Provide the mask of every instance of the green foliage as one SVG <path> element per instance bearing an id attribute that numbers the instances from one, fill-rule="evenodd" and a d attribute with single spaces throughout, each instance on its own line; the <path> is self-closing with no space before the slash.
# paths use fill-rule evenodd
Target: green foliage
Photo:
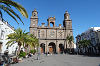
<path id="1" fill-rule="evenodd" d="M 37 38 L 32 34 L 30 34 L 29 37 L 29 41 L 26 43 L 29 44 L 31 47 L 32 49 L 34 46 L 34 48 L 38 46 L 39 46 L 39 42 Z"/>
<path id="2" fill-rule="evenodd" d="M 20 52 L 19 57 L 19 58 L 27 56 L 26 55 L 26 53 L 25 52 Z"/>
<path id="3" fill-rule="evenodd" d="M 29 45 L 31 48 L 32 49 L 38 46 L 39 46 L 38 40 L 35 36 L 34 38 L 34 35 L 30 34 L 27 32 L 25 34 L 25 30 L 23 33 L 22 29 L 19 28 L 15 30 L 15 33 L 9 34 L 7 39 L 11 39 L 5 44 L 9 47 L 13 45 L 13 44 L 18 43 L 19 48 L 18 49 L 18 54 L 19 56 L 21 46 L 23 46 L 26 50 Z"/>
<path id="4" fill-rule="evenodd" d="M 78 42 L 78 45 L 82 47 L 87 47 L 91 44 L 90 40 L 82 40 Z"/>
<path id="5" fill-rule="evenodd" d="M 74 42 L 74 40 L 73 36 L 67 36 L 66 39 L 69 43 Z"/>
<path id="6" fill-rule="evenodd" d="M 30 53 L 34 54 L 35 52 L 36 54 L 36 50 L 30 50 Z"/>
<path id="7" fill-rule="evenodd" d="M 24 41 L 26 38 L 28 34 L 28 32 L 26 33 L 22 31 L 23 30 L 19 28 L 15 30 L 15 33 L 13 33 L 9 34 L 7 39 L 10 39 L 7 43 L 6 45 L 8 46 L 12 46 L 13 44 L 18 43 L 18 47 L 19 46 L 23 45 L 24 47 Z"/>
<path id="8" fill-rule="evenodd" d="M 28 18 L 28 16 L 27 12 L 24 7 L 17 3 L 17 2 L 10 0 L 0 0 L 0 12 L 1 18 L 3 13 L 1 12 L 4 11 L 9 15 L 19 24 L 16 18 L 16 17 L 24 24 L 20 17 L 19 16 L 14 10 L 12 7 L 16 8 L 21 14 L 27 18 Z"/>
<path id="9" fill-rule="evenodd" d="M 66 37 L 66 41 L 68 42 L 70 48 L 70 52 L 71 52 L 72 42 L 73 44 L 74 40 L 73 36 L 70 36 L 70 35 Z"/>

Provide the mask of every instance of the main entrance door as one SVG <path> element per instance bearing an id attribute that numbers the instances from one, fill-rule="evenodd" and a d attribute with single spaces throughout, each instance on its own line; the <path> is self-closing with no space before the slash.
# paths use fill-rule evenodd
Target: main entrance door
<path id="1" fill-rule="evenodd" d="M 54 42 L 50 42 L 48 46 L 49 46 L 49 53 L 52 54 L 56 53 L 56 46 Z"/>
<path id="2" fill-rule="evenodd" d="M 59 52 L 62 54 L 64 51 L 64 45 L 63 44 L 59 44 Z"/>
<path id="3" fill-rule="evenodd" d="M 45 53 L 45 44 L 43 43 L 41 44 L 40 45 L 41 49 L 41 53 Z"/>

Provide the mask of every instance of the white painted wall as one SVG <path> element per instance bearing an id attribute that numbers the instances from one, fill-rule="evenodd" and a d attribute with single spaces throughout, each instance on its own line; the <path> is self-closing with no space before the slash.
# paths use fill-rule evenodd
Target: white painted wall
<path id="1" fill-rule="evenodd" d="M 2 42 L 2 46 L 1 50 L 2 48 L 1 53 L 5 53 L 3 52 L 8 49 L 5 48 L 7 47 L 6 44 L 8 42 L 7 38 L 7 34 L 8 35 L 12 33 L 14 33 L 14 31 L 12 27 L 6 22 L 3 21 L 2 23 L 2 20 L 0 18 L 0 42 Z M 17 43 L 8 48 L 9 54 L 13 54 L 11 53 L 14 52 L 16 49 L 17 45 Z"/>

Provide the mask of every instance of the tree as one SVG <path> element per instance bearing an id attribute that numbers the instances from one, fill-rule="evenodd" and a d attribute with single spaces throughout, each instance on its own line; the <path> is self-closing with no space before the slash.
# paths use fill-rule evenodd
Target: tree
<path id="1" fill-rule="evenodd" d="M 85 51 L 86 54 L 87 52 L 87 50 L 86 50 L 90 44 L 91 43 L 90 40 L 83 40 L 83 47 Z"/>
<path id="2" fill-rule="evenodd" d="M 18 55 L 19 55 L 21 47 L 22 46 L 24 46 L 25 42 L 24 44 L 24 40 L 27 38 L 27 34 L 29 33 L 25 33 L 25 30 L 23 33 L 22 29 L 18 28 L 17 30 L 14 31 L 16 32 L 9 34 L 7 39 L 11 39 L 5 44 L 9 47 L 13 45 L 13 44 L 18 43 L 19 48 L 18 49 Z"/>
<path id="3" fill-rule="evenodd" d="M 33 34 L 29 34 L 27 40 L 26 38 L 25 43 L 26 47 L 25 45 L 26 51 L 29 45 L 30 47 L 30 49 L 33 50 L 35 49 L 35 47 L 39 46 L 38 40 Z"/>
<path id="4" fill-rule="evenodd" d="M 28 46 L 32 47 L 30 48 L 35 48 L 35 46 L 39 46 L 38 39 L 35 37 L 33 36 L 35 35 L 29 34 L 29 32 L 24 33 L 26 32 L 21 30 L 23 29 L 17 28 L 19 29 L 16 29 L 14 33 L 9 34 L 7 39 L 11 39 L 5 44 L 9 47 L 13 45 L 13 44 L 18 43 L 19 48 L 18 49 L 18 55 L 19 55 L 21 47 L 22 45 L 23 47 L 23 48 L 27 50 Z"/>
<path id="5" fill-rule="evenodd" d="M 86 54 L 86 51 L 87 53 L 86 48 L 91 44 L 90 40 L 82 40 L 78 42 L 78 46 L 80 50 L 81 50 L 81 46 L 82 47 Z M 81 51 L 81 52 L 82 52 L 83 51 Z"/>
<path id="6" fill-rule="evenodd" d="M 4 11 L 9 15 L 19 24 L 19 23 L 16 18 L 16 17 L 24 24 L 20 17 L 19 16 L 14 10 L 12 7 L 16 8 L 21 14 L 27 18 L 28 18 L 28 16 L 27 12 L 24 7 L 21 6 L 21 5 L 14 1 L 10 0 L 0 0 L 0 14 L 2 19 L 2 11 Z"/>
<path id="7" fill-rule="evenodd" d="M 68 42 L 70 48 L 70 52 L 71 52 L 72 44 L 74 41 L 74 40 L 73 36 L 70 36 L 70 35 L 66 37 L 66 41 Z"/>
<path id="8" fill-rule="evenodd" d="M 81 53 L 82 53 L 81 47 L 82 48 L 83 41 L 79 41 L 78 44 L 78 52 Z"/>

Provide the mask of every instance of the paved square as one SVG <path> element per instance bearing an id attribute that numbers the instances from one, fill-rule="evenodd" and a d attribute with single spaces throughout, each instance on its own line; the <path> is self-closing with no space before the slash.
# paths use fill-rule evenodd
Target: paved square
<path id="1" fill-rule="evenodd" d="M 51 55 L 47 56 L 43 55 L 40 56 L 40 60 L 36 60 L 36 56 L 31 57 L 23 60 L 22 62 L 16 64 L 10 65 L 13 66 L 99 66 L 100 62 L 100 57 L 91 57 L 79 55 L 71 55 L 65 54 L 67 55 L 63 54 L 58 54 L 56 55 Z"/>

